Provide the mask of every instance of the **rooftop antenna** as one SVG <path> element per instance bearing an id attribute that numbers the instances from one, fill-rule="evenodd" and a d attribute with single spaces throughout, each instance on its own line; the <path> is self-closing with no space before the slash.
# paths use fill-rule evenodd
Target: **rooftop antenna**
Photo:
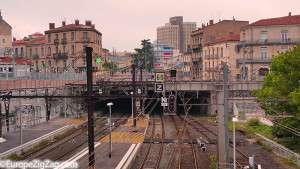
<path id="1" fill-rule="evenodd" d="M 219 21 L 221 21 L 221 15 L 224 13 L 221 11 L 216 11 L 216 13 L 218 16 Z"/>

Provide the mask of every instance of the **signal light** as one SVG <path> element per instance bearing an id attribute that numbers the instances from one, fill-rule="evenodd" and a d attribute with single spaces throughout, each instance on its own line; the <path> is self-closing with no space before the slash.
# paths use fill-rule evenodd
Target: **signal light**
<path id="1" fill-rule="evenodd" d="M 174 95 L 170 95 L 168 101 L 169 99 L 169 107 L 168 108 L 170 112 L 175 112 L 176 110 L 175 105 L 176 107 L 175 103 L 176 104 L 175 96 Z"/>

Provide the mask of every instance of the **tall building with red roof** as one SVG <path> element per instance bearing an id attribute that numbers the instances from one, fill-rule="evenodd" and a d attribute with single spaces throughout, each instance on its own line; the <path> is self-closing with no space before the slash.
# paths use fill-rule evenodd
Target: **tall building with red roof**
<path id="1" fill-rule="evenodd" d="M 279 18 L 262 19 L 246 26 L 241 28 L 240 37 L 241 35 L 241 41 L 239 45 L 239 58 L 237 62 L 237 65 L 241 71 L 239 72 L 243 72 L 242 67 L 243 63 L 245 63 L 245 70 L 244 75 L 241 73 L 236 75 L 237 79 L 242 79 L 250 81 L 262 80 L 269 71 L 270 63 L 273 55 L 278 55 L 278 53 L 286 51 L 293 48 L 296 44 L 300 43 L 300 15 L 292 15 L 289 12 L 288 16 L 278 17 Z"/>
<path id="2" fill-rule="evenodd" d="M 95 62 L 95 59 L 101 57 L 102 45 L 102 33 L 97 30 L 91 21 L 87 20 L 84 24 L 80 24 L 79 20 L 75 20 L 76 23 L 67 25 L 65 21 L 63 21 L 61 27 L 55 27 L 55 23 L 49 23 L 49 30 L 45 31 L 45 42 L 46 62 L 42 61 L 38 65 L 45 64 L 46 68 L 52 71 L 56 71 L 60 72 L 65 71 L 79 72 L 83 71 L 86 67 L 85 53 L 84 48 L 87 47 L 93 47 L 93 62 L 94 70 L 100 70 L 102 66 L 101 62 L 99 63 Z"/>
<path id="3" fill-rule="evenodd" d="M 11 53 L 11 49 L 12 45 L 11 46 L 12 38 L 12 28 L 3 18 L 1 14 L 1 9 L 0 12 L 0 57 L 10 57 L 12 52 Z"/>

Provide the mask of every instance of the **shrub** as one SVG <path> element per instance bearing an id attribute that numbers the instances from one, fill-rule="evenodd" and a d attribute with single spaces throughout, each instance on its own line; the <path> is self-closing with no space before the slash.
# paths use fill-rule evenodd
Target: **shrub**
<path id="1" fill-rule="evenodd" d="M 259 119 L 257 118 L 252 118 L 247 121 L 247 125 L 252 126 L 259 126 L 261 124 Z"/>
<path id="2" fill-rule="evenodd" d="M 210 169 L 216 169 L 217 168 L 216 163 L 217 163 L 217 159 L 216 155 L 210 155 L 210 158 L 211 162 L 209 168 Z"/>

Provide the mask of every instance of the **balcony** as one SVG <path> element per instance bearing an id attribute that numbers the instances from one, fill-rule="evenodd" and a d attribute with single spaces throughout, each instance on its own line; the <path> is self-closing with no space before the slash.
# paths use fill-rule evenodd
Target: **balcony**
<path id="1" fill-rule="evenodd" d="M 57 45 L 59 44 L 59 40 L 58 39 L 54 39 L 54 44 Z"/>
<path id="2" fill-rule="evenodd" d="M 269 63 L 273 60 L 271 58 L 267 58 L 265 59 L 245 59 L 245 63 L 258 63 L 256 64 L 261 63 Z M 237 63 L 239 64 L 243 64 L 243 59 L 237 59 Z"/>
<path id="3" fill-rule="evenodd" d="M 33 59 L 39 59 L 39 55 L 38 54 L 34 54 L 33 57 Z"/>
<path id="4" fill-rule="evenodd" d="M 54 53 L 53 56 L 54 59 L 67 59 L 68 57 L 68 53 Z"/>
<path id="5" fill-rule="evenodd" d="M 275 38 L 271 39 L 254 39 L 253 41 L 249 40 L 250 41 L 244 40 L 246 41 L 240 41 L 238 45 L 241 46 L 244 44 L 247 45 L 267 45 L 280 44 L 278 45 L 283 44 L 295 44 L 300 43 L 300 38 L 289 38 L 285 39 L 279 38 Z"/>
<path id="6" fill-rule="evenodd" d="M 63 44 L 67 44 L 67 40 L 68 39 L 64 38 L 62 39 L 61 40 L 62 45 Z"/>
<path id="7" fill-rule="evenodd" d="M 202 44 L 197 44 L 199 45 L 192 45 L 192 49 L 194 50 L 198 49 L 202 49 Z"/>
<path id="8" fill-rule="evenodd" d="M 82 39 L 83 44 L 84 43 L 89 43 L 90 42 L 90 38 L 84 37 Z"/>

